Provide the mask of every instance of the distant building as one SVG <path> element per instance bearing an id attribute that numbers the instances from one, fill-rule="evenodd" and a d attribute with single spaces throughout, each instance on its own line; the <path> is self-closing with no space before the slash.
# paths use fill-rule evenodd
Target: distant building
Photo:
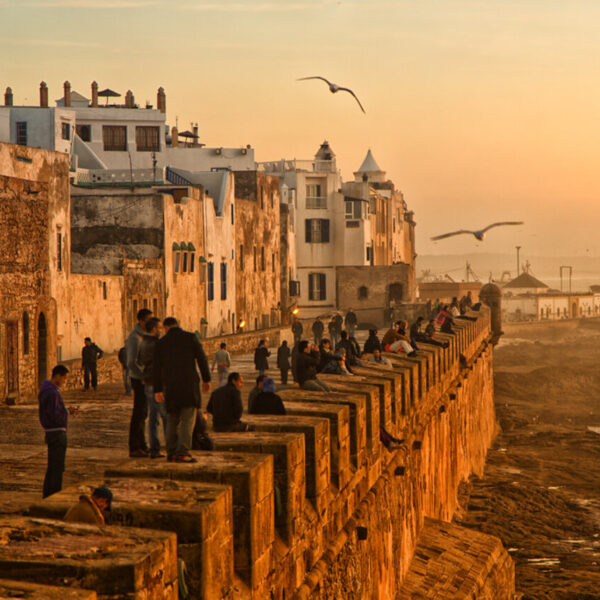
<path id="1" fill-rule="evenodd" d="M 523 272 L 517 277 L 505 284 L 502 288 L 504 295 L 510 294 L 525 294 L 529 293 L 534 294 L 543 293 L 549 290 L 549 286 L 539 280 L 527 272 Z"/>

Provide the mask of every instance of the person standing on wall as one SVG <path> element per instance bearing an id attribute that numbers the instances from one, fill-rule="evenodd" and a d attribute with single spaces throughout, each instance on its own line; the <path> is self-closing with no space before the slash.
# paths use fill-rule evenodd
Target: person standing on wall
<path id="1" fill-rule="evenodd" d="M 171 462 L 181 462 L 192 463 L 197 461 L 190 454 L 193 430 L 197 418 L 204 421 L 202 414 L 198 410 L 201 406 L 200 379 L 196 366 L 199 368 L 202 380 L 202 392 L 209 392 L 211 378 L 209 365 L 201 344 L 195 334 L 181 329 L 176 319 L 168 316 L 162 323 L 166 333 L 158 342 L 155 354 L 153 371 L 155 398 L 158 403 L 165 402 L 167 413 L 167 460 Z M 207 423 L 202 423 L 205 431 Z"/>
<path id="2" fill-rule="evenodd" d="M 324 325 L 320 317 L 317 317 L 312 326 L 312 330 L 314 338 L 314 342 L 317 346 L 320 344 L 323 337 L 324 329 Z"/>
<path id="3" fill-rule="evenodd" d="M 123 379 L 125 390 L 126 395 L 131 395 L 131 382 L 129 372 L 127 366 L 127 351 L 124 345 L 118 352 L 118 360 L 122 367 L 123 375 Z"/>
<path id="4" fill-rule="evenodd" d="M 215 365 L 217 369 L 218 379 L 218 387 L 226 385 L 231 365 L 231 359 L 229 353 L 226 348 L 226 343 L 220 343 L 220 349 L 215 354 L 211 370 L 214 371 Z"/>
<path id="5" fill-rule="evenodd" d="M 288 375 L 290 368 L 290 358 L 291 352 L 286 340 L 284 340 L 278 349 L 277 354 L 277 367 L 279 368 L 281 375 L 281 384 L 286 385 L 288 381 Z"/>
<path id="6" fill-rule="evenodd" d="M 126 340 L 127 366 L 130 375 L 133 392 L 133 408 L 130 425 L 129 438 L 129 451 L 130 457 L 144 457 L 149 456 L 149 450 L 146 442 L 145 429 L 146 420 L 148 415 L 148 404 L 145 393 L 143 379 L 143 374 L 137 363 L 140 342 L 145 332 L 145 324 L 153 315 L 152 311 L 146 308 L 141 308 L 136 315 L 137 323 Z"/>
<path id="7" fill-rule="evenodd" d="M 43 499 L 61 490 L 67 447 L 67 431 L 68 415 L 76 415 L 78 408 L 72 407 L 66 408 L 59 390 L 66 382 L 69 371 L 64 365 L 57 365 L 52 370 L 51 379 L 43 381 L 38 395 L 39 415 L 40 422 L 45 432 L 45 441 L 48 447 L 47 468 L 43 485 Z"/>
<path id="8" fill-rule="evenodd" d="M 356 328 L 358 323 L 356 315 L 351 308 L 350 308 L 346 314 L 345 319 L 345 326 L 349 337 L 353 337 Z"/>
<path id="9" fill-rule="evenodd" d="M 254 358 L 255 369 L 258 371 L 260 375 L 264 375 L 267 370 L 269 369 L 268 358 L 271 354 L 267 347 L 264 339 L 259 341 L 258 347 L 255 349 Z"/>
<path id="10" fill-rule="evenodd" d="M 338 311 L 333 317 L 335 325 L 335 343 L 332 339 L 333 347 L 336 347 L 339 342 L 341 338 L 341 334 L 343 327 L 343 319 L 340 313 Z"/>
<path id="11" fill-rule="evenodd" d="M 91 338 L 87 337 L 84 340 L 84 346 L 82 350 L 82 366 L 84 373 L 84 390 L 88 392 L 90 385 L 90 376 L 93 391 L 97 389 L 97 360 L 103 357 L 103 352 L 96 344 L 92 342 Z"/>
<path id="12" fill-rule="evenodd" d="M 334 314 L 328 324 L 328 328 L 330 339 L 330 344 L 335 348 L 339 340 L 339 337 L 337 331 L 337 326 L 336 317 Z"/>

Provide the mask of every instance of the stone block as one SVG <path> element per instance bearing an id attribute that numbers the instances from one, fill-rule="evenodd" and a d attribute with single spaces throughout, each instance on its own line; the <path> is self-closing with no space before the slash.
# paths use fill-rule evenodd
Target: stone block
<path id="1" fill-rule="evenodd" d="M 0 518 L 0 578 L 14 577 L 36 583 L 90 589 L 96 591 L 99 599 L 120 598 L 130 600 L 176 600 L 178 596 L 177 567 L 177 550 L 175 533 L 134 528 L 108 527 L 67 523 L 53 520 L 9 516 Z"/>
<path id="2" fill-rule="evenodd" d="M 6 580 L 0 580 L 0 599 L 14 599 L 18 598 L 28 600 L 96 600 L 97 596 L 94 591 L 81 589 L 42 585 L 34 583 Z"/>
<path id="3" fill-rule="evenodd" d="M 243 452 L 266 454 L 273 455 L 273 478 L 272 485 L 276 491 L 275 503 L 275 525 L 284 540 L 291 544 L 297 534 L 296 527 L 304 508 L 305 490 L 305 456 L 304 435 L 293 433 L 241 432 L 237 433 L 211 433 L 216 449 L 220 451 Z M 277 510 L 280 505 L 282 510 Z"/>
<path id="4" fill-rule="evenodd" d="M 153 478 L 212 483 L 228 485 L 232 487 L 234 552 L 234 568 L 242 580 L 253 587 L 259 584 L 265 576 L 264 569 L 258 569 L 259 565 L 269 564 L 274 537 L 273 457 L 260 454 L 238 454 L 226 452 L 200 452 L 193 453 L 199 462 L 191 464 L 162 462 L 161 464 L 145 459 L 131 460 L 106 471 L 106 478 Z"/>
<path id="5" fill-rule="evenodd" d="M 179 557 L 185 561 L 188 573 L 186 581 L 192 597 L 226 597 L 233 584 L 233 525 L 232 492 L 230 486 L 181 481 L 169 479 L 107 478 L 67 488 L 31 506 L 29 514 L 37 517 L 62 519 L 69 508 L 77 503 L 81 494 L 90 495 L 97 486 L 106 485 L 112 490 L 114 497 L 107 524 L 113 524 L 177 532 Z"/>

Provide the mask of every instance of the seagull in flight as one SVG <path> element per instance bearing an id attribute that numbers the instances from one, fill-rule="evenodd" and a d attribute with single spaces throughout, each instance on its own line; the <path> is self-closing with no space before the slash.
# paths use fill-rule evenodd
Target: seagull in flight
<path id="1" fill-rule="evenodd" d="M 522 225 L 523 222 L 508 221 L 504 222 L 498 222 L 491 224 L 484 228 L 480 230 L 473 231 L 469 230 L 460 230 L 448 233 L 433 237 L 430 239 L 435 241 L 458 235 L 465 234 L 470 234 L 474 236 L 478 241 L 483 241 L 485 233 L 489 230 L 495 227 L 501 226 Z"/>
<path id="2" fill-rule="evenodd" d="M 344 91 L 350 93 L 354 97 L 357 102 L 363 113 L 367 113 L 366 112 L 357 96 L 351 89 L 344 87 L 338 85 L 329 81 L 325 78 L 320 76 L 313 76 L 309 77 L 305 77 L 297 79 L 297 81 L 309 80 L 314 79 L 318 79 L 324 81 L 329 87 L 330 93 L 336 93 L 339 91 Z"/>

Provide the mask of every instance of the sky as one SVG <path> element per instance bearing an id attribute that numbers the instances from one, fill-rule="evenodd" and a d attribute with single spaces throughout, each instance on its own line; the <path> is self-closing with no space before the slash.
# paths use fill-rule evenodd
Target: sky
<path id="1" fill-rule="evenodd" d="M 254 146 L 257 160 L 312 157 L 323 139 L 330 141 L 345 179 L 350 179 L 369 149 L 404 196 L 417 221 L 418 254 L 512 252 L 517 244 L 531 256 L 600 256 L 600 143 L 600 2 L 593 0 L 229 0 L 0 0 L 0 89 L 12 86 L 16 104 L 37 104 L 39 81 L 47 81 L 51 101 L 62 96 L 62 83 L 68 79 L 73 89 L 89 97 L 91 80 L 124 94 L 131 88 L 138 103 L 156 102 L 156 88 L 164 86 L 167 96 L 167 121 L 182 128 L 198 122 L 201 141 L 210 146 Z M 493 230 L 481 245 L 467 235 L 433 243 L 430 236 L 462 228 L 475 229 L 497 220 L 524 220 L 524 226 Z M 354 90 L 367 110 L 364 116 L 349 94 L 330 94 L 322 81 L 296 82 L 297 77 L 320 75 Z"/>

